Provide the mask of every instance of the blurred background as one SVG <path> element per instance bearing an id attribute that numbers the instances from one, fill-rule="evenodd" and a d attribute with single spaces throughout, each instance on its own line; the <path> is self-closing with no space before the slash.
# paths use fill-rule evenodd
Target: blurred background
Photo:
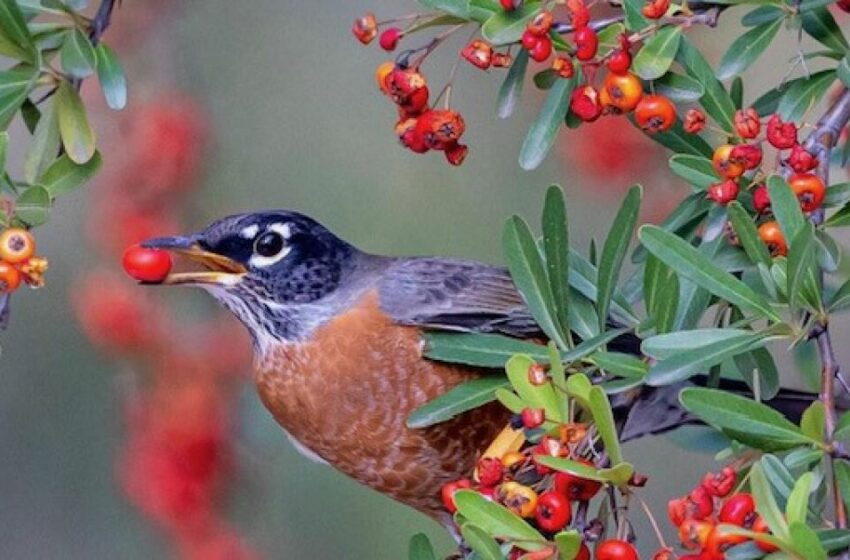
<path id="1" fill-rule="evenodd" d="M 528 84 L 521 107 L 509 121 L 499 121 L 494 110 L 501 71 L 486 73 L 461 64 L 452 104 L 465 115 L 470 155 L 460 168 L 449 167 L 439 153 L 418 156 L 400 147 L 393 132 L 394 108 L 376 89 L 372 71 L 387 56 L 375 46 L 364 50 L 349 32 L 353 18 L 368 10 L 388 17 L 416 10 L 414 2 L 379 0 L 356 2 L 257 0 L 250 2 L 149 0 L 121 5 L 105 38 L 124 61 L 130 84 L 130 105 L 121 115 L 93 109 L 106 164 L 96 184 L 60 201 L 49 224 L 39 231 L 39 250 L 51 260 L 47 288 L 14 296 L 11 328 L 0 336 L 0 496 L 0 558 L 45 558 L 223 558 L 403 559 L 412 533 L 424 530 L 445 554 L 452 543 L 433 522 L 299 455 L 262 407 L 250 381 L 249 344 L 238 325 L 201 293 L 140 288 L 120 274 L 120 250 L 135 237 L 197 229 L 225 214 L 267 207 L 303 210 L 364 250 L 387 254 L 441 254 L 499 262 L 501 223 L 513 212 L 537 222 L 545 187 L 556 181 L 567 189 L 572 240 L 585 251 L 592 237 L 603 238 L 623 192 L 635 181 L 645 185 L 644 220 L 659 221 L 689 190 L 667 171 L 666 155 L 624 122 L 609 118 L 577 131 L 563 131 L 556 148 L 539 170 L 524 173 L 516 163 L 519 146 L 543 96 Z M 666 501 L 688 489 L 713 463 L 692 430 L 627 446 L 626 456 L 651 476 L 646 496 L 663 519 Z M 795 35 L 787 32 L 748 75 L 750 101 L 781 75 L 795 48 Z M 433 84 L 444 83 L 463 37 L 438 50 L 423 69 Z M 716 63 L 732 31 L 711 34 L 709 55 Z M 90 103 L 103 107 L 95 82 L 82 90 Z M 640 532 L 648 526 L 637 509 L 632 516 Z M 693 29 L 692 35 L 707 45 L 706 30 Z M 412 46 L 428 40 L 425 34 L 408 40 Z"/>

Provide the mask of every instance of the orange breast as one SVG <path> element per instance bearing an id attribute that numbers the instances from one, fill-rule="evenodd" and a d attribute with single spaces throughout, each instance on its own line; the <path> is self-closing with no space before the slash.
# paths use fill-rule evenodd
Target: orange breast
<path id="1" fill-rule="evenodd" d="M 411 411 L 460 383 L 478 376 L 477 370 L 429 361 L 422 357 L 419 329 L 396 325 L 379 309 L 377 295 L 371 292 L 349 311 L 317 329 L 309 342 L 277 345 L 257 360 L 257 385 L 261 399 L 280 425 L 299 441 L 341 471 L 364 484 L 435 517 L 443 517 L 439 496 L 440 487 L 445 482 L 470 475 L 477 455 L 506 423 L 509 413 L 495 403 L 431 428 L 411 431 L 404 424 Z"/>

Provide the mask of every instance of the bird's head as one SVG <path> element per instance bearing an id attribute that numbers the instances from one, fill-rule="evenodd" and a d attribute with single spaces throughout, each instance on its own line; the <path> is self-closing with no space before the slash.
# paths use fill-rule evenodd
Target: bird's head
<path id="1" fill-rule="evenodd" d="M 228 216 L 217 221 L 198 233 L 182 236 L 154 238 L 143 243 L 144 247 L 168 250 L 201 265 L 202 269 L 170 273 L 161 284 L 197 286 L 209 292 L 239 318 L 250 329 L 256 344 L 260 339 L 295 340 L 314 320 L 322 320 L 324 302 L 331 299 L 355 263 L 358 251 L 309 217 L 290 211 L 265 211 Z"/>

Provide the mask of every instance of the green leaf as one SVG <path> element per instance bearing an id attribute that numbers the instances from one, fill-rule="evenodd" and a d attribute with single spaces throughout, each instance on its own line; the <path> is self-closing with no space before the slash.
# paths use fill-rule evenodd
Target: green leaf
<path id="1" fill-rule="evenodd" d="M 405 36 L 422 30 L 442 26 L 452 26 L 469 22 L 468 18 L 461 18 L 457 16 L 449 14 L 444 14 L 423 20 L 405 29 Z"/>
<path id="2" fill-rule="evenodd" d="M 547 191 L 544 205 L 542 222 L 543 242 L 546 263 L 547 275 L 553 296 L 557 317 L 563 333 L 568 337 L 570 330 L 568 308 L 569 310 L 569 240 L 566 210 L 566 203 L 563 192 L 559 186 L 553 184 Z"/>
<path id="3" fill-rule="evenodd" d="M 690 41 L 687 37 L 682 37 L 676 59 L 691 77 L 703 84 L 706 94 L 699 100 L 705 110 L 723 130 L 731 133 L 734 129 L 733 119 L 735 110 L 733 101 L 721 83 L 717 80 L 711 67 L 700 52 Z"/>
<path id="4" fill-rule="evenodd" d="M 55 96 L 55 103 L 57 108 L 60 133 L 65 150 L 71 160 L 78 164 L 87 163 L 95 154 L 95 136 L 90 124 L 83 104 L 77 91 L 66 81 L 61 81 Z"/>
<path id="5" fill-rule="evenodd" d="M 525 550 L 534 551 L 544 547 L 545 538 L 526 522 L 501 505 L 488 500 L 473 490 L 459 490 L 454 496 L 455 503 L 461 515 L 490 535 L 497 535 L 515 542 L 516 546 Z"/>
<path id="6" fill-rule="evenodd" d="M 807 221 L 801 210 L 799 201 L 786 181 L 778 175 L 768 177 L 767 184 L 768 192 L 771 203 L 771 208 L 778 222 L 783 235 L 786 240 L 793 240 L 797 234 L 805 225 Z"/>
<path id="7" fill-rule="evenodd" d="M 65 154 L 54 160 L 38 181 L 47 189 L 52 198 L 68 193 L 82 185 L 97 173 L 103 163 L 100 153 L 96 151 L 93 157 L 81 166 L 75 163 Z"/>
<path id="8" fill-rule="evenodd" d="M 59 53 L 61 64 L 66 73 L 72 77 L 77 78 L 84 78 L 94 73 L 97 66 L 97 60 L 94 47 L 88 37 L 77 28 L 66 35 Z"/>
<path id="9" fill-rule="evenodd" d="M 631 187 L 622 204 L 614 220 L 604 243 L 598 271 L 597 288 L 597 308 L 600 330 L 605 330 L 608 320 L 608 313 L 625 255 L 634 233 L 634 229 L 637 221 L 642 193 L 642 188 L 638 185 Z"/>
<path id="10" fill-rule="evenodd" d="M 781 318 L 764 297 L 754 291 L 739 279 L 717 267 L 713 262 L 684 240 L 655 226 L 645 225 L 639 231 L 639 237 L 648 250 L 678 273 L 718 296 L 739 307 L 775 321 L 781 321 Z"/>
<path id="11" fill-rule="evenodd" d="M 37 179 L 43 173 L 50 163 L 56 159 L 61 142 L 59 134 L 58 121 L 54 104 L 50 104 L 43 112 L 35 129 L 31 143 L 24 162 L 24 177 L 27 182 L 34 183 Z"/>
<path id="12" fill-rule="evenodd" d="M 625 17 L 626 28 L 630 31 L 638 32 L 644 30 L 649 24 L 648 20 L 643 15 L 641 11 L 643 4 L 642 0 L 623 0 L 622 4 Z"/>
<path id="13" fill-rule="evenodd" d="M 474 409 L 496 400 L 495 392 L 497 388 L 504 388 L 510 385 L 503 377 L 483 377 L 462 383 L 412 412 L 407 419 L 407 426 L 414 429 L 426 427 L 441 423 L 467 411 Z"/>
<path id="14" fill-rule="evenodd" d="M 571 460 L 564 458 L 545 455 L 536 455 L 535 461 L 556 471 L 569 473 L 586 480 L 602 482 L 609 482 L 609 480 L 603 475 L 601 471 L 592 466 L 576 461 Z"/>
<path id="15" fill-rule="evenodd" d="M 122 109 L 126 106 L 127 98 L 127 84 L 125 74 L 115 53 L 105 43 L 101 43 L 96 47 L 97 69 L 98 79 L 107 104 L 111 109 L 116 110 Z M 514 65 L 515 67 L 521 56 L 518 56 Z M 510 70 L 513 71 L 514 67 Z"/>
<path id="16" fill-rule="evenodd" d="M 809 79 L 796 80 L 788 84 L 776 110 L 784 120 L 800 122 L 809 110 L 822 100 L 824 95 L 835 80 L 836 74 L 834 69 L 829 69 L 812 74 Z"/>
<path id="17" fill-rule="evenodd" d="M 669 25 L 661 28 L 645 42 L 643 46 L 634 57 L 631 69 L 644 80 L 653 80 L 661 77 L 668 71 L 678 50 L 682 35 L 682 27 Z"/>
<path id="18" fill-rule="evenodd" d="M 408 560 L 438 560 L 428 537 L 422 533 L 417 533 L 410 539 L 408 551 Z"/>
<path id="19" fill-rule="evenodd" d="M 36 63 L 38 56 L 38 52 L 16 0 L 0 0 L 0 54 L 32 64 Z"/>
<path id="20" fill-rule="evenodd" d="M 693 387 L 684 389 L 680 394 L 680 400 L 685 409 L 697 416 L 707 423 L 716 426 L 730 437 L 750 446 L 767 452 L 790 449 L 799 445 L 818 443 L 808 437 L 795 425 L 774 409 L 747 398 L 719 390 Z"/>
<path id="21" fill-rule="evenodd" d="M 676 103 L 685 103 L 696 102 L 705 94 L 705 90 L 702 84 L 693 78 L 671 72 L 667 72 L 664 76 L 654 81 L 655 91 L 659 94 L 664 95 Z"/>
<path id="22" fill-rule="evenodd" d="M 805 523 L 808 506 L 808 500 L 811 489 L 813 478 L 812 472 L 806 472 L 796 482 L 787 502 L 785 515 L 787 520 L 790 524 L 797 522 Z"/>
<path id="23" fill-rule="evenodd" d="M 833 466 L 837 484 L 841 497 L 845 504 L 845 507 L 850 507 L 850 464 L 843 460 L 836 460 Z"/>
<path id="24" fill-rule="evenodd" d="M 701 136 L 685 132 L 681 120 L 677 119 L 673 126 L 665 132 L 650 133 L 641 130 L 647 137 L 660 144 L 677 153 L 689 154 L 707 157 L 711 157 L 714 150 Z M 628 118 L 635 125 L 634 115 L 630 114 Z"/>
<path id="25" fill-rule="evenodd" d="M 827 560 L 827 554 L 820 542 L 817 533 L 803 522 L 799 521 L 794 521 L 789 524 L 790 538 L 794 545 L 794 548 L 808 560 Z"/>
<path id="26" fill-rule="evenodd" d="M 727 206 L 729 219 L 736 234 L 749 258 L 755 263 L 762 263 L 766 266 L 770 267 L 772 260 L 770 254 L 765 245 L 761 240 L 751 217 L 738 201 L 734 201 Z"/>
<path id="27" fill-rule="evenodd" d="M 764 5 L 758 7 L 744 15 L 741 21 L 742 25 L 749 27 L 756 26 L 774 21 L 785 17 L 785 12 L 779 7 L 775 5 Z"/>
<path id="28" fill-rule="evenodd" d="M 802 432 L 812 439 L 823 442 L 825 430 L 825 410 L 823 402 L 819 401 L 815 401 L 804 411 L 800 425 Z"/>
<path id="29" fill-rule="evenodd" d="M 776 35 L 782 24 L 782 18 L 756 26 L 736 39 L 724 55 L 717 72 L 717 76 L 721 81 L 740 74 L 746 69 L 764 52 Z"/>
<path id="30" fill-rule="evenodd" d="M 835 292 L 830 300 L 828 311 L 832 312 L 847 308 L 850 304 L 850 278 Z"/>
<path id="31" fill-rule="evenodd" d="M 481 33 L 484 38 L 495 46 L 505 45 L 519 41 L 528 23 L 540 10 L 540 2 L 527 2 L 512 11 L 499 10 L 489 17 L 481 28 Z"/>
<path id="32" fill-rule="evenodd" d="M 568 363 L 579 360 L 589 355 L 605 344 L 626 333 L 629 329 L 621 328 L 608 330 L 600 334 L 593 338 L 587 339 L 583 341 L 573 349 L 562 354 L 562 358 L 563 362 Z"/>
<path id="33" fill-rule="evenodd" d="M 512 279 L 522 295 L 534 319 L 550 339 L 556 342 L 561 349 L 568 348 L 558 317 L 551 288 L 548 282 L 546 272 L 532 234 L 526 223 L 517 215 L 507 221 L 503 234 L 503 244 L 505 256 Z"/>
<path id="34" fill-rule="evenodd" d="M 750 483 L 751 489 L 756 505 L 757 512 L 761 515 L 773 534 L 777 537 L 783 540 L 788 540 L 790 535 L 788 524 L 777 504 L 774 496 L 763 470 L 762 462 L 756 462 L 752 467 L 750 473 Z"/>
<path id="35" fill-rule="evenodd" d="M 11 120 L 26 99 L 31 88 L 36 74 L 33 68 L 26 67 L 21 67 L 14 69 L 0 72 L 0 129 L 5 130 Z M 9 0 L 0 0 L 0 7 L 3 2 Z"/>
<path id="36" fill-rule="evenodd" d="M 580 70 L 576 72 L 572 79 L 559 79 L 552 87 L 540 111 L 531 126 L 522 145 L 519 157 L 520 166 L 527 171 L 537 168 L 546 156 L 554 143 L 557 134 L 564 120 L 569 107 L 569 100 L 575 86 L 582 78 Z"/>
<path id="37" fill-rule="evenodd" d="M 583 540 L 576 529 L 572 529 L 568 531 L 562 531 L 556 534 L 554 538 L 559 554 L 560 560 L 575 560 L 580 550 Z"/>
<path id="38" fill-rule="evenodd" d="M 644 361 L 634 355 L 616 352 L 598 351 L 591 356 L 591 360 L 599 367 L 611 373 L 622 377 L 639 378 L 643 378 L 648 371 L 649 367 Z"/>
<path id="39" fill-rule="evenodd" d="M 501 389 L 496 389 L 495 394 L 497 400 L 506 408 L 515 414 L 519 414 L 525 407 L 523 400 L 510 390 L 499 388 Z"/>
<path id="40" fill-rule="evenodd" d="M 787 261 L 787 292 L 789 296 L 789 303 L 793 306 L 797 305 L 802 295 L 802 288 L 804 280 L 812 273 L 815 263 L 814 226 L 807 221 L 791 241 Z"/>
<path id="41" fill-rule="evenodd" d="M 590 410 L 606 451 L 612 464 L 617 465 L 623 461 L 620 445 L 612 410 L 606 394 L 602 388 L 595 386 L 589 391 L 589 398 Z"/>
<path id="42" fill-rule="evenodd" d="M 844 529 L 823 529 L 817 531 L 817 535 L 822 545 L 827 551 L 832 552 L 838 551 L 842 549 L 846 549 L 850 544 L 850 530 Z"/>
<path id="43" fill-rule="evenodd" d="M 840 62 L 836 69 L 838 78 L 842 83 L 846 87 L 850 88 L 850 57 L 845 56 Z"/>
<path id="44" fill-rule="evenodd" d="M 461 526 L 461 531 L 464 541 L 481 560 L 502 560 L 503 556 L 500 548 L 495 539 L 481 528 L 471 523 L 466 523 Z"/>
<path id="45" fill-rule="evenodd" d="M 15 216 L 30 226 L 36 226 L 41 225 L 47 221 L 48 216 L 51 205 L 51 200 L 49 194 L 45 188 L 39 185 L 33 185 L 25 190 L 17 199 L 15 205 Z"/>
<path id="46" fill-rule="evenodd" d="M 494 12 L 474 6 L 469 0 L 419 0 L 420 4 L 427 8 L 465 19 L 466 20 L 472 20 L 480 22 L 485 22 Z"/>
<path id="47" fill-rule="evenodd" d="M 774 361 L 769 351 L 765 348 L 759 348 L 750 352 L 733 357 L 735 364 L 742 377 L 754 394 L 758 395 L 757 400 L 769 400 L 776 396 L 780 388 L 779 383 L 779 375 Z"/>
<path id="48" fill-rule="evenodd" d="M 757 332 L 747 331 L 747 333 L 729 337 L 723 340 L 690 348 L 661 360 L 651 367 L 646 378 L 646 383 L 653 386 L 667 385 L 687 378 L 695 374 L 703 372 L 708 368 L 735 356 L 755 349 L 764 346 L 771 336 L 763 332 Z"/>
<path id="49" fill-rule="evenodd" d="M 732 99 L 735 106 L 739 110 L 743 108 L 743 97 L 744 93 L 743 80 L 740 76 L 736 76 L 733 81 L 730 87 L 730 96 Z"/>
<path id="50" fill-rule="evenodd" d="M 545 363 L 548 358 L 545 346 L 540 345 L 500 335 L 475 333 L 456 333 L 433 331 L 424 333 L 423 338 L 425 345 L 424 354 L 427 358 L 444 362 L 465 364 L 480 367 L 501 369 L 514 354 L 521 353 L 531 355 L 536 361 Z"/>
<path id="51" fill-rule="evenodd" d="M 5 174 L 5 170 L 8 152 L 9 134 L 5 131 L 0 132 L 0 178 Z"/>
<path id="52" fill-rule="evenodd" d="M 518 354 L 510 359 L 506 366 L 506 372 L 512 386 L 528 407 L 544 409 L 546 420 L 561 421 L 561 413 L 560 400 L 551 383 L 545 383 L 541 385 L 533 385 L 528 378 L 528 371 L 535 363 L 529 356 Z"/>
<path id="53" fill-rule="evenodd" d="M 721 181 L 715 170 L 711 160 L 705 157 L 687 154 L 674 154 L 669 161 L 669 166 L 674 173 L 692 185 L 701 190 L 707 190 L 710 185 Z"/>
<path id="54" fill-rule="evenodd" d="M 802 12 L 802 26 L 805 32 L 818 41 L 830 49 L 838 53 L 847 54 L 850 47 L 840 28 L 832 15 L 828 9 L 824 7 L 813 9 Z"/>

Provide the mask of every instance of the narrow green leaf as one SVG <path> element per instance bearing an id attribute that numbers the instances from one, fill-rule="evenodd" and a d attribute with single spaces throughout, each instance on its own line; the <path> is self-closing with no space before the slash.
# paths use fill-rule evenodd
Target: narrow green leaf
<path id="1" fill-rule="evenodd" d="M 125 74 L 117 57 L 113 50 L 108 47 L 105 43 L 101 43 L 96 47 L 97 69 L 98 78 L 107 104 L 112 110 L 118 110 L 122 109 L 126 106 L 127 98 L 127 84 Z M 519 55 L 513 66 L 519 62 Z"/>
<path id="2" fill-rule="evenodd" d="M 610 481 L 596 468 L 580 462 L 558 457 L 543 455 L 536 455 L 535 461 L 552 469 L 561 472 L 569 473 L 581 478 L 588 480 L 602 482 Z"/>
<path id="3" fill-rule="evenodd" d="M 71 160 L 78 164 L 87 163 L 95 154 L 95 136 L 90 124 L 83 104 L 76 90 L 66 81 L 62 81 L 55 95 L 55 102 L 58 114 L 59 130 L 65 150 Z"/>
<path id="4" fill-rule="evenodd" d="M 736 234 L 749 258 L 755 263 L 762 263 L 766 266 L 770 266 L 772 261 L 770 254 L 765 245 L 761 240 L 757 230 L 748 212 L 742 207 L 738 201 L 734 201 L 727 206 L 729 219 Z"/>
<path id="5" fill-rule="evenodd" d="M 844 529 L 823 529 L 817 531 L 817 535 L 822 545 L 828 552 L 833 553 L 849 547 L 850 545 L 850 530 Z"/>
<path id="6" fill-rule="evenodd" d="M 616 352 L 598 351 L 592 355 L 590 359 L 599 367 L 617 376 L 635 378 L 643 378 L 648 371 L 649 367 L 644 361 L 633 355 Z"/>
<path id="7" fill-rule="evenodd" d="M 408 560 L 438 560 L 429 539 L 424 533 L 417 533 L 410 539 L 408 551 Z"/>
<path id="8" fill-rule="evenodd" d="M 605 450 L 612 464 L 617 465 L 623 461 L 620 445 L 612 410 L 606 394 L 602 388 L 595 386 L 589 391 L 589 399 L 590 409 L 597 429 L 603 442 Z"/>
<path id="9" fill-rule="evenodd" d="M 850 507 L 850 464 L 843 460 L 836 460 L 833 466 L 840 495 L 845 504 L 845 507 Z"/>
<path id="10" fill-rule="evenodd" d="M 783 23 L 782 18 L 756 26 L 736 39 L 724 55 L 716 75 L 719 79 L 724 80 L 740 74 L 752 64 L 765 50 L 774 38 Z"/>
<path id="11" fill-rule="evenodd" d="M 585 340 L 571 350 L 562 354 L 562 358 L 563 362 L 568 363 L 576 361 L 589 355 L 602 346 L 629 331 L 626 328 L 615 329 L 607 330 L 593 338 Z"/>
<path id="12" fill-rule="evenodd" d="M 644 30 L 649 24 L 648 20 L 643 15 L 641 11 L 643 4 L 640 0 L 623 0 L 622 4 L 625 17 L 626 30 L 636 32 Z"/>
<path id="13" fill-rule="evenodd" d="M 495 390 L 496 399 L 506 408 L 515 414 L 519 414 L 525 408 L 525 404 L 523 400 L 510 390 L 501 388 Z"/>
<path id="14" fill-rule="evenodd" d="M 788 540 L 790 536 L 788 524 L 777 504 L 768 482 L 765 476 L 761 462 L 756 462 L 752 467 L 750 473 L 750 484 L 752 492 L 756 505 L 756 510 L 762 517 L 774 535 L 780 539 L 784 540 Z"/>
<path id="15" fill-rule="evenodd" d="M 97 66 L 97 58 L 94 47 L 88 37 L 78 28 L 75 28 L 66 35 L 59 52 L 59 55 L 62 67 L 69 76 L 76 78 L 84 78 L 94 73 Z"/>
<path id="16" fill-rule="evenodd" d="M 799 202 L 787 182 L 781 177 L 777 175 L 768 177 L 767 186 L 771 204 L 771 209 L 776 217 L 783 235 L 786 240 L 793 240 L 797 234 L 806 224 L 806 219 L 801 210 Z"/>
<path id="17" fill-rule="evenodd" d="M 682 27 L 670 25 L 661 28 L 645 42 L 643 46 L 634 57 L 631 69 L 644 80 L 652 80 L 660 78 L 668 71 L 678 50 L 682 35 Z"/>
<path id="18" fill-rule="evenodd" d="M 765 298 L 754 291 L 739 279 L 717 267 L 714 263 L 685 241 L 670 233 L 664 231 L 656 226 L 646 225 L 640 229 L 639 236 L 646 248 L 678 273 L 718 296 L 741 308 L 778 322 L 782 319 Z"/>
<path id="19" fill-rule="evenodd" d="M 686 103 L 697 102 L 705 94 L 705 90 L 702 84 L 693 78 L 672 72 L 668 72 L 660 78 L 654 81 L 655 91 L 659 94 L 664 95 L 676 103 Z"/>
<path id="20" fill-rule="evenodd" d="M 735 106 L 739 110 L 743 108 L 743 97 L 744 93 L 743 80 L 740 75 L 734 78 L 730 87 L 730 96 L 732 99 Z"/>
<path id="21" fill-rule="evenodd" d="M 547 275 L 553 296 L 554 303 L 558 320 L 565 338 L 569 337 L 570 328 L 569 319 L 569 242 L 566 208 L 566 203 L 563 192 L 559 186 L 553 184 L 547 191 L 544 206 L 542 224 L 544 250 L 546 263 Z"/>
<path id="22" fill-rule="evenodd" d="M 502 560 L 503 558 L 500 547 L 495 539 L 485 531 L 472 523 L 466 523 L 461 526 L 461 531 L 464 541 L 481 560 Z"/>
<path id="23" fill-rule="evenodd" d="M 51 103 L 44 110 L 35 129 L 31 143 L 24 162 L 24 177 L 27 182 L 34 183 L 57 157 L 61 143 L 55 105 Z"/>
<path id="24" fill-rule="evenodd" d="M 679 153 L 689 154 L 707 157 L 711 157 L 713 153 L 713 148 L 699 135 L 685 132 L 681 120 L 679 118 L 671 128 L 664 132 L 651 133 L 641 130 L 647 137 L 673 151 Z M 634 116 L 630 114 L 629 119 L 632 124 L 635 124 Z"/>
<path id="25" fill-rule="evenodd" d="M 540 10 L 540 2 L 533 1 L 525 3 L 515 10 L 511 11 L 500 10 L 492 14 L 483 25 L 481 29 L 482 36 L 495 46 L 505 45 L 519 41 L 528 23 Z"/>
<path id="26" fill-rule="evenodd" d="M 798 553 L 803 555 L 808 560 L 827 560 L 827 554 L 820 542 L 815 531 L 803 522 L 799 521 L 794 521 L 789 524 L 790 537 Z"/>
<path id="27" fill-rule="evenodd" d="M 797 305 L 802 295 L 802 288 L 804 280 L 812 273 L 815 262 L 814 229 L 811 223 L 806 222 L 790 243 L 787 262 L 787 291 L 789 298 L 789 303 L 793 306 Z"/>
<path id="28" fill-rule="evenodd" d="M 810 472 L 806 472 L 797 480 L 787 502 L 785 515 L 788 522 L 792 524 L 795 522 L 801 522 L 805 523 L 808 506 L 808 500 L 814 475 Z"/>
<path id="29" fill-rule="evenodd" d="M 566 349 L 568 346 L 559 323 L 552 293 L 541 258 L 532 234 L 526 223 L 515 215 L 506 222 L 503 235 L 503 244 L 505 256 L 512 279 L 523 296 L 533 317 L 550 339 L 556 342 L 561 349 Z"/>
<path id="30" fill-rule="evenodd" d="M 495 392 L 497 388 L 504 388 L 510 386 L 503 376 L 494 376 L 475 379 L 462 383 L 412 412 L 407 419 L 407 426 L 414 429 L 426 427 L 443 422 L 465 412 L 479 407 L 496 400 Z"/>
<path id="31" fill-rule="evenodd" d="M 733 120 L 735 109 L 733 101 L 721 83 L 717 80 L 711 67 L 700 52 L 690 41 L 687 37 L 682 37 L 676 59 L 691 77 L 702 83 L 705 89 L 705 93 L 700 101 L 707 114 L 711 116 L 723 130 L 730 132 L 734 130 Z"/>
<path id="32" fill-rule="evenodd" d="M 815 401 L 804 411 L 800 425 L 802 432 L 814 440 L 823 441 L 825 432 L 825 410 L 823 402 L 819 401 Z"/>
<path id="33" fill-rule="evenodd" d="M 14 69 L 0 72 L 0 129 L 5 130 L 15 114 L 24 102 L 32 86 L 36 73 L 33 68 L 25 67 L 19 67 Z M 10 0 L 0 0 L 0 7 L 3 2 Z"/>
<path id="34" fill-rule="evenodd" d="M 833 294 L 829 304 L 829 311 L 833 312 L 850 307 L 850 278 Z"/>
<path id="35" fill-rule="evenodd" d="M 569 108 L 569 100 L 575 86 L 582 77 L 578 70 L 572 79 L 559 79 L 552 87 L 539 113 L 532 124 L 526 136 L 520 151 L 519 160 L 520 166 L 527 171 L 537 168 L 546 156 L 553 144 Z"/>
<path id="36" fill-rule="evenodd" d="M 642 193 L 642 188 L 638 185 L 631 187 L 622 204 L 616 216 L 603 246 L 598 273 L 597 288 L 598 292 L 597 307 L 600 331 L 605 330 L 608 320 L 608 313 L 625 255 L 634 233 L 634 229 L 637 221 Z"/>
<path id="37" fill-rule="evenodd" d="M 489 534 L 496 535 L 514 541 L 517 547 L 531 551 L 543 548 L 545 541 L 544 537 L 525 521 L 512 513 L 502 505 L 489 501 L 474 490 L 460 490 L 454 496 L 455 503 L 459 511 L 469 522 L 473 523 Z"/>
<path id="38" fill-rule="evenodd" d="M 48 191 L 53 198 L 70 192 L 82 185 L 97 173 L 103 163 L 100 153 L 96 151 L 93 157 L 81 165 L 76 164 L 65 154 L 54 160 L 38 180 Z"/>
<path id="39" fill-rule="evenodd" d="M 845 56 L 840 62 L 837 68 L 837 76 L 844 86 L 850 88 L 850 57 Z"/>
<path id="40" fill-rule="evenodd" d="M 815 239 L 817 262 L 820 267 L 824 272 L 831 273 L 838 271 L 843 254 L 843 250 L 834 237 L 819 229 L 815 229 Z"/>
<path id="41" fill-rule="evenodd" d="M 744 15 L 741 22 L 744 26 L 751 27 L 767 23 L 784 18 L 785 12 L 779 7 L 775 5 L 764 5 L 758 7 Z"/>
<path id="42" fill-rule="evenodd" d="M 802 26 L 805 32 L 818 41 L 830 49 L 838 53 L 845 54 L 850 50 L 850 46 L 830 11 L 825 6 L 802 12 Z"/>
<path id="43" fill-rule="evenodd" d="M 677 175 L 682 178 L 690 184 L 701 190 L 707 190 L 710 185 L 721 181 L 720 177 L 718 176 L 710 159 L 705 157 L 687 154 L 674 154 L 669 161 L 670 169 Z"/>
<path id="44" fill-rule="evenodd" d="M 443 14 L 427 19 L 421 21 L 405 29 L 405 35 L 409 35 L 416 32 L 426 29 L 443 26 L 452 26 L 469 22 L 468 18 L 463 18 L 449 14 Z"/>
<path id="45" fill-rule="evenodd" d="M 796 446 L 817 443 L 802 433 L 799 428 L 774 409 L 750 399 L 719 390 L 694 387 L 684 389 L 680 395 L 680 400 L 685 409 L 697 416 L 707 423 L 715 426 L 731 437 L 747 445 L 769 452 L 790 449 Z"/>
<path id="46" fill-rule="evenodd" d="M 33 185 L 25 190 L 18 198 L 15 203 L 15 216 L 30 226 L 36 226 L 41 225 L 47 221 L 51 203 L 49 194 L 45 188 L 39 185 Z"/>
<path id="47" fill-rule="evenodd" d="M 528 371 L 536 363 L 528 356 L 519 354 L 511 358 L 506 365 L 506 372 L 512 386 L 528 407 L 544 409 L 546 420 L 559 421 L 563 420 L 561 414 L 560 399 L 551 383 L 547 383 L 540 385 L 533 385 L 528 378 Z"/>
<path id="48" fill-rule="evenodd" d="M 783 119 L 800 122 L 811 108 L 821 101 L 823 97 L 836 78 L 836 73 L 834 69 L 829 69 L 812 74 L 809 78 L 801 81 L 796 80 L 788 84 L 776 110 Z"/>
<path id="49" fill-rule="evenodd" d="M 475 333 L 454 333 L 434 331 L 424 333 L 423 338 L 425 344 L 424 355 L 430 359 L 444 362 L 457 363 L 480 367 L 501 369 L 513 355 L 520 353 L 527 354 L 540 363 L 547 363 L 548 357 L 545 346 L 540 345 L 500 335 Z"/>
<path id="50" fill-rule="evenodd" d="M 0 54 L 33 64 L 37 61 L 38 53 L 32 37 L 27 27 L 26 22 L 17 2 L 13 0 L 0 0 Z"/>

